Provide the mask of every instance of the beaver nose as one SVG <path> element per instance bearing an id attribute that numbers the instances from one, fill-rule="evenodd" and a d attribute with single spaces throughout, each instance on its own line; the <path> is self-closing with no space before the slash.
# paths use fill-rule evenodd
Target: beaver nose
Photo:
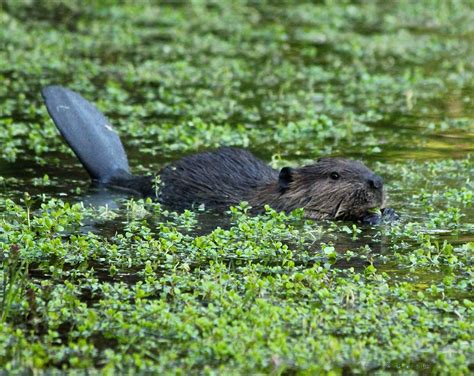
<path id="1" fill-rule="evenodd" d="M 370 187 L 376 189 L 381 189 L 383 186 L 383 181 L 381 177 L 377 175 L 372 175 L 368 180 Z"/>

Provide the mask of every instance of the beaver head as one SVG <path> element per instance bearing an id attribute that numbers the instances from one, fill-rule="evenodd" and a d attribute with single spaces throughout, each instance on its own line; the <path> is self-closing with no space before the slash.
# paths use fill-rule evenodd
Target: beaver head
<path id="1" fill-rule="evenodd" d="M 355 220 L 363 218 L 371 212 L 382 208 L 385 201 L 382 178 L 370 170 L 362 162 L 338 158 L 321 158 L 314 164 L 297 168 L 284 167 L 280 171 L 276 188 L 269 203 L 276 209 L 288 212 L 298 208 L 304 208 L 306 216 L 313 219 L 336 219 Z M 262 198 L 262 190 L 258 196 Z"/>

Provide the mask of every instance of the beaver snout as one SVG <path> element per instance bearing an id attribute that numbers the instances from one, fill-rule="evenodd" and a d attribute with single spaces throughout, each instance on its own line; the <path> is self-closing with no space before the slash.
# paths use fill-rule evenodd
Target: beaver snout
<path id="1" fill-rule="evenodd" d="M 368 182 L 370 187 L 373 189 L 379 190 L 383 188 L 383 181 L 381 177 L 377 175 L 373 174 L 373 175 L 369 177 Z"/>

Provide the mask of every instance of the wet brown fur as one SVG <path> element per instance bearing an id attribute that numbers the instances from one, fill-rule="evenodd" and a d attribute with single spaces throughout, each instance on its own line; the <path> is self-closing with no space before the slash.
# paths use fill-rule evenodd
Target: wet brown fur
<path id="1" fill-rule="evenodd" d="M 383 207 L 384 201 L 383 184 L 381 179 L 359 161 L 336 158 L 321 158 L 314 164 L 293 169 L 285 168 L 278 172 L 256 158 L 250 153 L 240 149 L 222 148 L 217 151 L 197 154 L 184 158 L 173 165 L 165 168 L 160 172 L 162 184 L 158 198 L 165 205 L 177 208 L 184 208 L 203 203 L 208 207 L 224 208 L 247 200 L 256 211 L 261 211 L 267 203 L 276 210 L 289 212 L 298 208 L 304 208 L 307 217 L 315 219 L 359 219 L 365 216 L 370 209 Z M 334 179 L 336 173 L 339 178 Z"/>

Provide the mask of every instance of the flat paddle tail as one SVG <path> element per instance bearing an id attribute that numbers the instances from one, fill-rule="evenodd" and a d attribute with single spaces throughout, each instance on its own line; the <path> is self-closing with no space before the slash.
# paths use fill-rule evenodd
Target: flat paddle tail
<path id="1" fill-rule="evenodd" d="M 119 137 L 110 124 L 106 117 L 92 104 L 76 93 L 60 86 L 49 86 L 42 89 L 42 95 L 49 113 L 59 131 L 81 162 L 93 180 L 103 183 L 108 183 L 118 176 L 131 176 L 126 154 Z"/>

